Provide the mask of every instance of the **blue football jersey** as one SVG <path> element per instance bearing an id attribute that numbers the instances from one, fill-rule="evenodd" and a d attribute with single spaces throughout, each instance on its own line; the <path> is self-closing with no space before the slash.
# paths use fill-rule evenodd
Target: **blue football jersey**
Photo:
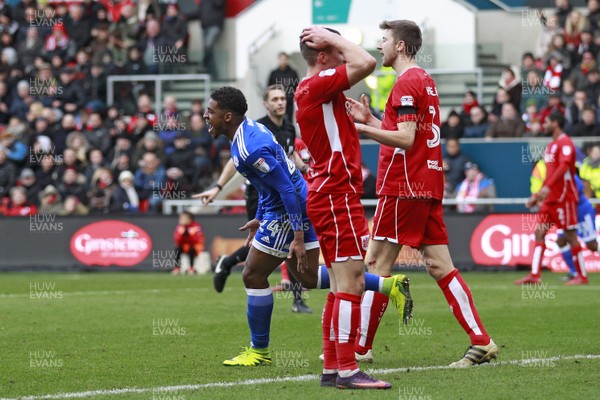
<path id="1" fill-rule="evenodd" d="M 245 117 L 244 121 L 238 128 L 233 139 L 231 147 L 231 155 L 236 169 L 259 191 L 259 201 L 256 219 L 261 220 L 264 215 L 279 215 L 283 218 L 286 214 L 292 225 L 292 230 L 302 230 L 302 222 L 305 211 L 305 205 L 307 190 L 305 181 L 274 136 L 265 126 Z"/>

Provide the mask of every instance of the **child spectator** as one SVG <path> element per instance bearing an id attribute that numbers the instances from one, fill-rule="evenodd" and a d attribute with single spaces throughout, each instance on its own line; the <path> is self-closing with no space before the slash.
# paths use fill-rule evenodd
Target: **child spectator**
<path id="1" fill-rule="evenodd" d="M 196 269 L 199 273 L 207 273 L 210 268 L 210 263 L 208 269 L 204 266 L 201 270 L 194 267 L 200 266 L 201 259 L 200 255 L 204 252 L 205 238 L 201 225 L 195 221 L 193 215 L 189 212 L 185 211 L 180 214 L 178 224 L 174 232 L 174 238 L 176 249 L 176 256 L 177 266 L 172 270 L 172 274 L 177 274 L 181 273 L 194 274 Z M 182 258 L 183 254 L 189 257 L 189 262 L 183 262 Z"/>

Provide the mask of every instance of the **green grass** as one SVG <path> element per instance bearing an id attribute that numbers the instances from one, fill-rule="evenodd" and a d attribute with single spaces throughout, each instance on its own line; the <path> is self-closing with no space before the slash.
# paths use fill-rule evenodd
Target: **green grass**
<path id="1" fill-rule="evenodd" d="M 306 399 L 318 398 L 465 399 L 569 399 L 598 398 L 600 359 L 547 361 L 532 365 L 501 365 L 458 370 L 448 369 L 405 371 L 374 375 L 393 383 L 393 390 L 384 392 L 351 392 L 319 387 L 316 379 L 223 387 L 201 387 L 194 390 L 152 391 L 157 387 L 241 381 L 251 379 L 316 375 L 320 374 L 320 315 L 326 292 L 314 290 L 306 293 L 308 303 L 316 312 L 311 315 L 297 315 L 290 311 L 291 301 L 287 294 L 276 294 L 271 337 L 272 366 L 252 368 L 230 368 L 220 365 L 224 359 L 235 355 L 249 340 L 245 309 L 245 295 L 239 274 L 234 273 L 222 295 L 213 291 L 211 277 L 172 277 L 168 275 L 132 273 L 66 274 L 5 273 L 0 276 L 0 397 L 15 398 L 24 396 L 125 388 L 147 388 L 146 392 L 94 396 L 101 399 Z M 588 287 L 564 287 L 556 274 L 545 273 L 546 287 L 528 291 L 511 283 L 522 273 L 472 273 L 464 275 L 472 290 L 483 322 L 500 348 L 500 361 L 584 354 L 599 354 L 600 278 L 593 275 Z M 416 308 L 412 328 L 401 330 L 393 306 L 386 312 L 375 342 L 375 363 L 365 368 L 386 369 L 445 365 L 460 358 L 468 345 L 468 339 L 449 311 L 443 295 L 431 278 L 422 273 L 411 273 L 411 284 Z M 166 323 L 167 319 L 178 326 L 169 329 L 153 330 L 153 322 Z M 55 299 L 34 299 L 37 295 L 59 297 Z"/>

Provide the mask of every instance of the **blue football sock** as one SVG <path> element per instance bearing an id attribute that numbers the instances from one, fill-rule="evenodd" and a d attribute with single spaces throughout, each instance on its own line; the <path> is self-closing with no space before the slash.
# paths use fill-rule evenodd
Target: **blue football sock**
<path id="1" fill-rule="evenodd" d="M 327 269 L 328 268 L 324 265 L 320 265 L 318 270 L 318 274 L 317 289 L 326 289 L 330 288 L 330 281 Z"/>
<path id="2" fill-rule="evenodd" d="M 377 292 L 381 292 L 381 284 L 383 278 L 377 275 L 366 272 L 365 275 L 365 290 L 369 290 Z M 317 289 L 326 289 L 330 288 L 330 281 L 327 269 L 325 265 L 319 266 L 318 275 Z"/>
<path id="3" fill-rule="evenodd" d="M 271 317 L 274 303 L 271 288 L 261 289 L 250 289 L 246 288 L 248 304 L 247 307 L 247 316 L 251 334 L 251 347 L 259 349 L 268 348 L 269 342 Z"/>
<path id="4" fill-rule="evenodd" d="M 569 274 L 573 276 L 577 274 L 575 266 L 573 259 L 573 256 L 571 251 L 571 247 L 567 244 L 559 249 L 563 258 L 569 269 Z"/>
<path id="5" fill-rule="evenodd" d="M 384 278 L 380 276 L 370 273 L 366 272 L 365 275 L 365 290 L 368 290 L 377 292 L 381 292 L 381 288 L 380 284 Z"/>

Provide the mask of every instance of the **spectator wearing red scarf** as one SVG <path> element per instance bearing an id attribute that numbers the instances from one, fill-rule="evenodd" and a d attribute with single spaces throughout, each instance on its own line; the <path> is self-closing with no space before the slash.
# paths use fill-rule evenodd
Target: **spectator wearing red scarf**
<path id="1" fill-rule="evenodd" d="M 460 114 L 461 122 L 462 120 L 463 125 L 468 126 L 472 125 L 470 118 L 470 113 L 472 108 L 479 106 L 479 105 L 475 92 L 469 90 L 469 91 L 465 92 L 463 97 L 462 110 Z"/>

